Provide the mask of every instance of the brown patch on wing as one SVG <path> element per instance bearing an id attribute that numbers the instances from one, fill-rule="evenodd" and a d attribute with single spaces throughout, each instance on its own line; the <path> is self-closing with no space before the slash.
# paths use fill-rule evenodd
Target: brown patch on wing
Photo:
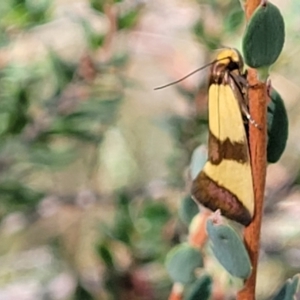
<path id="1" fill-rule="evenodd" d="M 202 170 L 197 177 L 193 182 L 192 187 L 192 195 L 195 200 L 213 211 L 220 209 L 223 216 L 238 222 L 246 226 L 251 222 L 251 216 L 249 212 L 239 200 L 235 195 L 222 186 L 219 185 L 205 174 Z"/>
<path id="2" fill-rule="evenodd" d="M 217 138 L 210 132 L 209 135 L 208 147 L 209 149 L 209 161 L 213 164 L 217 165 L 218 164 L 224 159 L 232 160 L 236 161 L 240 163 L 244 163 L 249 162 L 249 160 L 248 145 L 246 139 L 244 143 L 232 142 L 227 138 L 226 140 L 222 141 L 221 141 Z"/>

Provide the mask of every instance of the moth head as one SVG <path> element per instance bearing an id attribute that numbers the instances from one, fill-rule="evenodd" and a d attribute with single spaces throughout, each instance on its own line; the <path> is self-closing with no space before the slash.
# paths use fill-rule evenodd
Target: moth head
<path id="1" fill-rule="evenodd" d="M 233 48 L 226 48 L 219 53 L 216 59 L 216 64 L 219 65 L 219 68 L 223 67 L 230 71 L 235 71 L 235 70 L 242 74 L 244 66 L 244 65 L 242 57 L 240 53 L 237 49 Z"/>
<path id="2" fill-rule="evenodd" d="M 228 83 L 229 74 L 234 73 L 237 75 L 243 74 L 243 69 L 244 65 L 242 57 L 238 50 L 237 50 L 233 48 L 226 48 L 220 52 L 216 58 L 216 59 L 212 65 L 211 72 L 211 77 L 213 82 L 221 84 L 221 83 L 226 84 Z"/>

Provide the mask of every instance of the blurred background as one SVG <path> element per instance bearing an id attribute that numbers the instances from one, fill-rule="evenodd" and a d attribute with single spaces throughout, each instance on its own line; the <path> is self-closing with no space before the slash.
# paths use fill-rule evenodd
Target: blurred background
<path id="1" fill-rule="evenodd" d="M 205 145 L 207 136 L 206 97 L 208 71 L 204 71 L 189 78 L 176 86 L 155 92 L 153 88 L 178 79 L 214 58 L 217 49 L 226 46 L 241 48 L 241 39 L 245 25 L 244 16 L 239 1 L 231 0 L 155 0 L 8 0 L 0 2 L 0 262 L 0 300 L 71 300 L 125 299 L 162 300 L 167 298 L 172 285 L 164 266 L 165 256 L 172 247 L 186 239 L 187 225 L 178 217 L 182 200 L 189 201 L 189 165 L 192 152 L 201 144 Z M 290 122 L 288 145 L 280 161 L 268 168 L 264 222 L 262 232 L 261 259 L 258 284 L 259 299 L 269 299 L 285 280 L 300 271 L 300 194 L 299 189 L 300 147 L 299 62 L 300 4 L 297 0 L 284 1 L 274 0 L 281 10 L 286 23 L 286 41 L 284 49 L 271 74 L 272 84 L 284 99 Z M 219 265 L 209 270 L 212 275 L 217 274 L 217 286 L 223 286 L 224 294 L 230 294 L 232 281 Z"/>

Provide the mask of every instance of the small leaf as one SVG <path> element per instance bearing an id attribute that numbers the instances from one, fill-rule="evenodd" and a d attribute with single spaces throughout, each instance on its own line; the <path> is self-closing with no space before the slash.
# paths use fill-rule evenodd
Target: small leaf
<path id="1" fill-rule="evenodd" d="M 284 30 L 284 20 L 278 8 L 271 3 L 267 2 L 261 4 L 256 10 L 252 16 L 246 29 L 245 35 L 243 39 L 243 50 L 245 62 L 251 67 L 258 68 L 272 65 L 277 59 L 280 54 L 284 44 L 285 33 Z"/>
<path id="2" fill-rule="evenodd" d="M 105 3 L 104 1 L 92 0 L 91 1 L 91 7 L 96 10 L 100 12 L 101 13 L 105 12 L 104 11 L 104 7 Z"/>
<path id="3" fill-rule="evenodd" d="M 112 234 L 112 236 L 116 239 L 121 241 L 126 244 L 131 244 L 132 232 L 133 232 L 134 226 L 131 215 L 130 216 L 129 206 L 131 201 L 131 197 L 124 191 L 120 191 L 119 193 L 118 191 L 117 204 L 116 213 L 114 223 L 114 228 Z"/>
<path id="4" fill-rule="evenodd" d="M 195 179 L 200 172 L 204 166 L 207 160 L 207 149 L 206 147 L 201 145 L 202 146 L 197 147 L 193 152 L 191 160 L 190 169 L 192 179 Z"/>
<path id="5" fill-rule="evenodd" d="M 204 26 L 204 24 L 202 20 L 200 19 L 194 26 L 193 31 L 196 36 L 200 39 L 202 39 L 203 38 L 205 34 L 204 29 L 205 31 Z"/>
<path id="6" fill-rule="evenodd" d="M 212 222 L 212 220 L 208 220 L 207 225 L 207 229 L 208 235 L 211 241 L 212 250 L 215 256 L 223 267 L 232 275 L 241 278 L 245 279 L 249 277 L 251 273 L 251 265 L 248 253 L 245 247 L 243 242 L 236 232 L 233 229 L 233 228 L 227 225 L 217 225 Z"/>
<path id="7" fill-rule="evenodd" d="M 201 299 L 202 300 L 206 300 L 210 299 L 211 291 L 212 280 L 210 276 L 206 275 L 202 276 L 193 283 L 189 289 L 186 298 L 185 296 L 185 300 L 197 300 Z"/>
<path id="8" fill-rule="evenodd" d="M 244 19 L 244 13 L 242 9 L 240 7 L 239 9 L 233 10 L 228 16 L 225 20 L 224 28 L 225 26 L 225 31 L 230 33 L 235 32 L 238 28 L 243 23 Z"/>
<path id="9" fill-rule="evenodd" d="M 71 148 L 63 149 L 57 149 L 55 148 L 53 149 L 45 144 L 41 143 L 37 143 L 31 147 L 29 153 L 29 161 L 36 165 L 34 166 L 36 167 L 40 166 L 44 168 L 45 168 L 45 166 L 53 168 L 57 168 L 59 169 L 66 166 L 72 162 L 76 157 L 76 150 Z"/>
<path id="10" fill-rule="evenodd" d="M 99 48 L 103 44 L 104 40 L 104 35 L 95 32 L 90 24 L 87 20 L 83 19 L 81 22 L 83 29 L 85 33 L 85 37 L 90 48 L 94 50 L 95 49 Z"/>
<path id="11" fill-rule="evenodd" d="M 203 260 L 199 250 L 190 246 L 186 244 L 181 244 L 170 251 L 167 256 L 166 261 L 166 267 L 168 272 L 170 276 L 174 282 L 180 282 L 185 284 L 191 282 L 196 278 L 194 273 L 196 268 L 203 267 Z"/>
<path id="12" fill-rule="evenodd" d="M 7 129 L 8 133 L 15 134 L 19 134 L 24 128 L 28 123 L 29 121 L 27 114 L 29 103 L 28 91 L 24 88 L 20 88 L 17 92 L 15 96 L 15 101 L 14 105 L 16 105 L 11 109 L 11 113 L 9 119 L 8 127 Z"/>
<path id="13" fill-rule="evenodd" d="M 118 28 L 121 29 L 128 29 L 133 27 L 137 22 L 139 15 L 139 10 L 132 10 L 123 15 L 124 16 L 119 16 L 118 21 Z"/>
<path id="14" fill-rule="evenodd" d="M 267 157 L 267 161 L 271 163 L 277 162 L 280 158 L 285 148 L 288 136 L 288 120 L 287 113 L 285 108 L 284 103 L 281 97 L 276 90 L 272 89 L 270 97 L 271 101 L 268 106 L 268 134 Z"/>
<path id="15" fill-rule="evenodd" d="M 141 217 L 145 218 L 145 219 L 149 220 L 149 222 L 153 223 L 153 227 L 160 227 L 167 222 L 170 217 L 170 213 L 166 206 L 163 202 L 152 202 L 150 203 L 144 207 Z"/>
<path id="16" fill-rule="evenodd" d="M 192 220 L 199 212 L 199 207 L 191 197 L 190 195 L 189 195 L 182 199 L 181 204 L 179 210 L 179 215 L 182 221 L 187 225 L 189 225 Z"/>
<path id="17" fill-rule="evenodd" d="M 299 280 L 300 274 L 296 274 L 292 279 L 288 279 L 283 286 L 276 295 L 273 299 L 274 300 L 292 300 L 299 299 L 299 293 L 300 289 L 299 284 Z M 297 296 L 297 298 L 294 297 Z"/>
<path id="18" fill-rule="evenodd" d="M 29 187 L 17 181 L 12 180 L 8 180 L 0 183 L 0 195 L 1 203 L 7 203 L 10 207 L 10 209 L 28 209 L 36 205 L 36 204 L 44 195 L 43 193 L 32 189 Z"/>
<path id="19" fill-rule="evenodd" d="M 74 77 L 74 75 L 76 71 L 76 66 L 66 62 L 62 59 L 60 58 L 56 52 L 51 49 L 49 51 L 49 56 L 51 63 L 53 67 L 54 74 L 57 79 L 57 84 L 59 91 L 62 91 L 65 87 L 65 86 L 71 82 Z"/>
<path id="20" fill-rule="evenodd" d="M 94 297 L 84 288 L 80 285 L 79 284 L 76 288 L 74 296 L 74 300 L 94 300 Z"/>
<path id="21" fill-rule="evenodd" d="M 102 244 L 97 247 L 97 248 L 99 256 L 101 257 L 105 264 L 107 268 L 114 268 L 114 261 L 113 256 L 111 252 L 107 246 L 103 244 Z"/>

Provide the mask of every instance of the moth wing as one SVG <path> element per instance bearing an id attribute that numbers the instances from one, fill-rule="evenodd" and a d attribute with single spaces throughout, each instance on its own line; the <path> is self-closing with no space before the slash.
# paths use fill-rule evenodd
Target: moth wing
<path id="1" fill-rule="evenodd" d="M 252 174 L 247 138 L 243 119 L 240 106 L 235 92 L 229 84 L 211 84 L 209 90 L 209 159 L 202 170 L 193 182 L 192 195 L 196 200 L 214 211 L 219 208 L 223 215 L 229 218 L 237 221 L 245 225 L 249 225 L 254 213 L 254 198 Z"/>

